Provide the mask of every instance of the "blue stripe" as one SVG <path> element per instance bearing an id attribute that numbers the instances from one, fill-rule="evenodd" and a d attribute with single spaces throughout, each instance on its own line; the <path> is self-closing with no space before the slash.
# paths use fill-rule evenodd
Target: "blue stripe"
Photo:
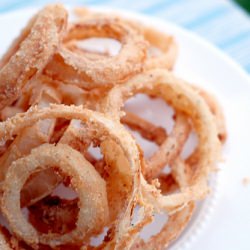
<path id="1" fill-rule="evenodd" d="M 0 12 L 7 12 L 12 10 L 17 9 L 28 6 L 32 5 L 37 6 L 37 3 L 42 6 L 46 4 L 49 4 L 49 1 L 38 1 L 34 2 L 34 0 L 28 0 L 24 1 L 17 1 L 13 3 L 13 1 L 9 1 L 12 3 L 6 3 L 4 7 L 0 7 Z M 109 1 L 105 0 L 88 0 L 86 1 L 80 1 L 82 2 L 77 4 L 93 4 L 93 5 L 102 3 L 103 4 L 104 4 Z M 53 2 L 57 2 L 59 1 L 55 1 Z"/>
<path id="2" fill-rule="evenodd" d="M 248 71 L 250 74 L 250 63 L 245 67 L 246 71 Z"/>
<path id="3" fill-rule="evenodd" d="M 245 39 L 250 37 L 250 31 L 248 30 L 246 31 L 245 31 L 235 36 L 228 40 L 218 43 L 216 44 L 219 46 L 224 49 L 233 45 L 234 44 L 238 43 Z M 249 45 L 249 50 L 250 48 L 250 43 Z"/>
<path id="4" fill-rule="evenodd" d="M 0 9 L 9 5 L 13 5 L 14 4 L 17 2 L 20 2 L 18 0 L 10 2 L 12 3 L 10 4 L 9 3 L 9 1 L 8 1 L 4 0 L 6 1 L 1 1 L 0 4 Z"/>
<path id="5" fill-rule="evenodd" d="M 151 14 L 155 13 L 159 10 L 166 9 L 173 5 L 177 4 L 181 4 L 179 2 L 184 0 L 174 0 L 176 1 L 170 0 L 164 0 L 162 1 L 157 3 L 152 5 L 152 6 L 146 8 L 142 8 L 141 11 L 147 14 Z"/>
<path id="6" fill-rule="evenodd" d="M 0 12 L 7 12 L 12 10 L 16 8 L 16 9 L 26 6 L 30 3 L 34 1 L 32 0 L 28 0 L 24 1 L 19 1 L 14 3 L 8 4 L 7 3 L 5 7 L 1 7 L 0 10 Z"/>
<path id="7" fill-rule="evenodd" d="M 221 7 L 217 7 L 206 13 L 196 18 L 192 21 L 185 24 L 184 25 L 186 28 L 193 29 L 207 22 L 208 22 L 213 19 L 220 17 L 220 18 L 230 10 L 224 6 L 219 6 Z"/>
<path id="8" fill-rule="evenodd" d="M 103 0 L 99 1 L 101 0 L 88 0 L 84 3 L 89 4 L 93 4 L 94 5 L 98 4 L 102 4 L 102 5 L 106 3 L 108 1 Z"/>

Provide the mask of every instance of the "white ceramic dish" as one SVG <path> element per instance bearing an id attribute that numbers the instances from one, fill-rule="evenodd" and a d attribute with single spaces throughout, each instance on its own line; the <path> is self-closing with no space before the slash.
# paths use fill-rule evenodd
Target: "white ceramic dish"
<path id="1" fill-rule="evenodd" d="M 192 221 L 187 229 L 183 234 L 171 247 L 171 249 L 187 249 L 198 250 L 225 249 L 229 250 L 233 249 L 246 250 L 250 249 L 249 237 L 250 227 L 250 186 L 244 186 L 242 182 L 244 178 L 250 178 L 249 156 L 250 152 L 249 148 L 250 136 L 250 81 L 248 75 L 236 64 L 221 52 L 200 38 L 170 23 L 162 21 L 158 19 L 137 14 L 115 10 L 115 12 L 128 17 L 138 19 L 145 23 L 175 36 L 179 46 L 179 56 L 175 70 L 176 74 L 181 77 L 203 87 L 216 95 L 220 101 L 225 111 L 229 137 L 225 147 L 224 154 L 225 163 L 221 164 L 219 173 L 211 179 L 211 185 L 213 189 L 213 193 L 203 202 L 199 206 Z M 0 54 L 2 54 L 13 39 L 24 25 L 28 19 L 35 11 L 33 8 L 0 15 L 0 29 L 1 39 Z M 106 11 L 111 11 L 100 6 L 99 10 Z M 158 117 L 160 123 L 161 117 Z M 163 105 L 159 103 L 156 105 Z"/>

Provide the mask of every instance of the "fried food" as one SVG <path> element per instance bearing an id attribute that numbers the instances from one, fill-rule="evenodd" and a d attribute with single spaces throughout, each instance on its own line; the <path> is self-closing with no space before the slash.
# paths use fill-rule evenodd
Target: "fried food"
<path id="1" fill-rule="evenodd" d="M 173 36 L 167 34 L 148 26 L 146 26 L 138 21 L 133 21 L 116 15 L 112 13 L 107 14 L 99 12 L 90 11 L 85 8 L 76 8 L 74 12 L 79 20 L 83 22 L 89 19 L 94 19 L 107 18 L 121 21 L 136 30 L 140 34 L 141 34 L 149 46 L 148 47 L 146 58 L 143 68 L 147 70 L 155 68 L 165 68 L 171 70 L 173 69 L 177 56 L 177 52 L 178 50 L 177 45 Z M 76 47 L 71 42 L 70 46 Z M 99 57 L 103 55 L 104 54 L 99 54 Z"/>
<path id="2" fill-rule="evenodd" d="M 66 43 L 72 40 L 79 40 L 91 37 L 106 37 L 116 39 L 122 43 L 122 47 L 117 56 L 111 57 L 107 56 L 92 60 L 87 57 L 69 50 L 66 46 L 61 45 L 58 52 L 54 56 L 43 72 L 54 79 L 77 85 L 78 86 L 84 89 L 92 89 L 98 87 L 108 88 L 115 84 L 123 82 L 133 75 L 141 71 L 146 52 L 146 42 L 144 41 L 142 36 L 133 29 L 118 20 L 113 20 L 106 18 L 98 19 L 88 20 L 71 26 L 68 30 L 66 35 L 64 38 L 64 42 Z"/>
<path id="3" fill-rule="evenodd" d="M 53 133 L 56 120 L 54 119 L 50 119 L 48 120 L 38 121 L 36 124 L 29 128 L 22 131 L 14 140 L 2 156 L 1 156 L 0 160 L 1 168 L 0 181 L 1 183 L 4 179 L 7 171 L 12 162 L 30 153 L 32 149 L 44 143 L 48 143 Z M 57 175 L 52 177 L 50 171 L 46 171 L 47 174 L 42 173 L 32 180 L 32 178 L 26 183 L 27 189 L 25 186 L 22 191 L 22 206 L 27 206 L 25 205 L 31 204 L 43 197 L 47 196 L 51 191 L 49 188 L 52 183 L 58 184 L 60 179 Z M 31 97 L 31 105 L 36 105 L 41 108 L 44 107 L 49 106 L 50 103 L 60 103 L 61 99 L 60 94 L 55 91 L 52 87 L 45 85 L 41 85 L 41 87 L 36 89 Z M 44 181 L 50 183 L 50 185 L 43 185 Z M 35 190 L 32 186 L 36 186 Z M 35 84 L 38 84 L 37 80 Z"/>
<path id="4" fill-rule="evenodd" d="M 14 101 L 21 95 L 21 91 L 28 81 L 35 77 L 47 64 L 55 52 L 59 44 L 61 37 L 61 35 L 65 30 L 67 22 L 67 11 L 60 5 L 47 6 L 31 19 L 28 24 L 8 50 L 0 62 L 0 110 Z"/>
<path id="5" fill-rule="evenodd" d="M 70 243 L 73 241 L 77 242 L 81 241 L 90 235 L 98 232 L 105 224 L 108 217 L 108 210 L 107 197 L 105 183 L 89 162 L 85 160 L 81 154 L 68 146 L 59 144 L 56 146 L 44 144 L 34 149 L 33 149 L 29 155 L 17 160 L 12 163 L 5 179 L 2 198 L 2 211 L 15 235 L 32 246 L 39 244 L 47 244 L 53 247 L 59 245 Z M 41 234 L 34 229 L 27 221 L 20 209 L 20 191 L 30 175 L 38 170 L 43 170 L 49 168 L 54 168 L 56 173 L 66 177 L 70 177 L 70 185 L 77 191 L 79 199 L 79 211 L 75 229 L 67 233 L 61 235 L 56 233 Z M 85 207 L 88 203 L 88 208 Z"/>
<path id="6" fill-rule="evenodd" d="M 221 147 L 225 142 L 227 134 L 223 111 L 215 97 L 206 91 L 175 76 L 172 71 L 177 57 L 177 45 L 174 37 L 134 20 L 130 20 L 113 14 L 101 13 L 83 9 L 76 10 L 78 18 L 75 23 L 68 22 L 68 12 L 59 4 L 46 7 L 33 17 L 0 61 L 0 211 L 6 223 L 0 227 L 0 248 L 4 250 L 14 249 L 19 250 L 112 250 L 139 250 L 152 249 L 163 250 L 176 240 L 188 226 L 196 207 L 196 202 L 205 199 L 210 189 L 209 176 L 216 168 L 218 162 L 221 158 Z M 161 99 L 171 110 L 171 122 L 166 120 L 165 126 L 155 124 L 153 119 L 148 120 L 133 110 L 127 111 L 124 107 L 126 100 L 141 93 L 152 99 Z M 79 41 L 89 38 L 110 38 L 120 42 L 122 48 L 113 56 L 106 52 L 92 51 L 78 46 Z M 145 239 L 141 233 L 154 222 L 157 213 L 168 218 L 158 232 Z M 132 131 L 139 134 L 143 139 L 154 144 L 158 148 L 148 157 Z M 193 134 L 197 137 L 197 142 L 190 154 L 184 157 L 184 152 Z M 160 107 L 158 113 L 165 115 Z"/>
<path id="7" fill-rule="evenodd" d="M 87 126 L 94 142 L 99 138 L 104 151 L 106 148 L 105 160 L 109 165 L 111 169 L 108 177 L 106 181 L 107 185 L 108 198 L 110 213 L 111 223 L 110 227 L 109 240 L 103 242 L 103 246 L 108 247 L 115 243 L 118 245 L 129 244 L 129 241 L 124 241 L 122 235 L 130 229 L 128 225 L 130 225 L 131 216 L 130 212 L 138 198 L 137 190 L 139 189 L 139 181 L 140 157 L 135 142 L 121 125 L 114 123 L 103 115 L 89 110 L 83 110 L 81 106 L 77 107 L 53 104 L 48 108 L 41 109 L 37 108 L 33 108 L 23 114 L 19 114 L 0 124 L 0 137 L 5 141 L 17 134 L 25 128 L 30 126 L 39 120 L 60 118 L 71 119 L 79 119 Z M 10 211 L 7 207 L 12 206 L 12 202 L 7 203 L 9 197 L 14 197 L 8 192 L 15 192 L 17 202 L 18 212 L 15 211 L 18 218 L 20 214 L 20 194 L 20 190 L 31 173 L 25 170 L 26 176 L 22 183 L 19 182 L 20 188 L 14 190 L 9 186 L 3 185 L 3 196 L 2 209 L 9 222 L 13 224 L 15 230 L 15 223 L 16 217 L 12 217 Z M 57 245 L 60 241 L 53 241 L 53 237 L 44 235 L 39 237 L 34 233 L 34 229 L 29 231 L 27 242 L 33 244 L 37 244 L 41 241 L 46 244 Z M 25 157 L 33 159 L 28 161 L 34 169 L 43 167 L 47 169 L 49 165 L 43 164 L 38 164 L 38 155 L 41 155 L 41 161 L 49 157 L 42 158 L 43 154 L 39 148 L 34 148 L 35 153 Z M 18 178 L 16 168 L 21 171 L 26 169 L 24 164 L 25 158 L 12 162 L 13 167 L 9 169 L 6 177 L 11 170 L 12 186 L 14 180 L 12 177 Z M 66 157 L 65 162 L 69 161 L 73 155 L 69 152 L 68 156 L 64 156 L 63 150 L 58 150 L 61 157 Z M 18 233 L 23 224 L 25 222 L 21 221 L 16 233 L 22 239 L 22 234 Z M 58 161 L 57 156 L 51 153 L 52 160 Z M 66 145 L 58 143 L 57 148 L 63 147 Z M 44 148 L 49 146 L 56 147 L 52 145 L 44 145 L 39 146 Z M 85 191 L 76 187 L 76 191 L 83 192 Z M 4 180 L 11 185 L 9 178 Z M 130 232 L 131 240 L 134 232 Z M 74 158 L 78 163 L 82 162 Z M 82 137 L 87 137 L 83 133 Z M 70 236 L 65 239 L 70 240 Z M 52 166 L 56 164 L 52 162 Z M 88 173 L 85 177 L 89 177 Z M 82 237 L 81 233 L 78 237 Z M 67 148 L 72 148 L 68 145 Z M 18 167 L 15 166 L 17 162 Z M 20 217 L 24 220 L 26 218 Z M 78 152 L 72 149 L 74 152 Z M 98 195 L 93 197 L 99 197 Z M 119 212 L 117 208 L 120 208 Z"/>

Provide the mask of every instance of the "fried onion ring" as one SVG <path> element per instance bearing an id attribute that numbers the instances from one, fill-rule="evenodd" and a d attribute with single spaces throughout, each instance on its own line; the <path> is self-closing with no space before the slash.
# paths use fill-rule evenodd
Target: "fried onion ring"
<path id="1" fill-rule="evenodd" d="M 156 143 L 160 146 L 158 150 L 147 160 L 147 166 L 144 172 L 144 175 L 147 180 L 151 180 L 157 177 L 163 168 L 163 167 L 167 165 L 171 165 L 172 162 L 180 152 L 188 136 L 190 131 L 190 127 L 185 116 L 181 114 L 176 114 L 176 122 L 174 127 L 172 131 L 169 136 L 166 136 L 166 131 L 162 128 L 157 128 L 149 122 L 129 113 L 122 117 L 121 118 L 121 122 L 125 123 L 131 128 L 139 131 L 143 137 L 147 139 L 151 139 L 155 136 Z M 120 88 L 113 89 L 109 92 L 105 101 L 104 102 L 104 111 L 108 112 L 114 116 L 119 113 L 119 109 L 123 103 L 118 103 L 114 102 L 114 106 L 116 110 L 109 110 L 108 106 L 111 100 L 113 100 L 114 95 L 124 95 L 120 98 L 124 101 L 128 98 L 140 92 L 144 92 L 143 88 L 141 87 L 131 89 L 130 94 L 126 95 L 129 83 L 127 86 L 127 90 L 125 86 Z M 121 93 L 117 92 L 121 91 Z M 135 126 L 134 124 L 138 124 Z"/>
<path id="2" fill-rule="evenodd" d="M 192 164 L 192 169 L 193 173 L 190 186 L 180 193 L 167 196 L 162 196 L 152 184 L 151 186 L 145 181 L 143 176 L 141 174 L 143 190 L 145 190 L 144 194 L 152 204 L 173 212 L 180 206 L 182 206 L 190 201 L 204 198 L 208 191 L 207 182 L 208 175 L 218 159 L 220 154 L 220 144 L 217 137 L 217 129 L 214 122 L 214 118 L 207 105 L 203 99 L 193 91 L 191 87 L 184 81 L 177 78 L 171 73 L 165 70 L 161 70 L 159 69 L 146 72 L 136 76 L 125 83 L 112 89 L 104 102 L 104 110 L 108 115 L 115 116 L 119 120 L 122 113 L 120 109 L 124 104 L 124 100 L 137 93 L 144 93 L 162 98 L 176 110 L 176 111 L 184 114 L 191 119 L 192 125 L 198 136 L 199 142 L 195 152 L 191 155 L 189 160 L 195 158 L 195 165 Z M 195 155 L 199 155 L 198 159 Z"/>
<path id="3" fill-rule="evenodd" d="M 5 176 L 5 174 L 12 162 L 30 153 L 31 149 L 44 143 L 49 142 L 53 132 L 56 120 L 54 119 L 45 120 L 39 121 L 33 126 L 29 128 L 23 130 L 15 139 L 5 153 L 1 156 L 0 161 L 1 168 L 0 180 L 3 181 Z M 60 180 L 60 177 L 51 174 L 51 170 L 46 170 L 45 173 L 40 173 L 40 177 L 38 175 L 28 181 L 22 190 L 21 201 L 22 206 L 30 205 L 38 200 L 43 197 L 47 196 L 51 191 L 49 188 L 52 184 L 57 185 Z M 37 104 L 41 108 L 45 107 L 49 105 L 49 103 L 60 103 L 61 99 L 60 95 L 50 86 L 43 85 L 34 91 L 33 96 L 31 99 L 32 104 Z M 47 179 L 48 185 L 43 185 Z"/>
<path id="4" fill-rule="evenodd" d="M 171 72 L 177 58 L 177 45 L 174 37 L 169 34 L 163 33 L 158 29 L 119 15 L 80 8 L 75 12 L 79 18 L 76 23 L 68 23 L 68 12 L 60 5 L 49 5 L 35 15 L 12 44 L 0 61 L 0 209 L 3 220 L 0 226 L 0 248 L 4 250 L 104 250 L 161 250 L 166 248 L 181 234 L 193 215 L 197 201 L 205 198 L 210 190 L 208 183 L 210 174 L 217 169 L 216 163 L 221 159 L 221 148 L 227 137 L 225 122 L 222 110 L 216 99 L 208 92 L 178 78 Z M 172 119 L 167 129 L 126 110 L 124 103 L 127 99 L 140 93 L 144 94 L 151 98 L 160 98 L 171 108 Z M 120 42 L 121 48 L 115 56 L 108 48 L 100 52 L 81 47 L 81 39 L 84 44 L 89 38 L 110 38 Z M 146 158 L 149 144 L 145 143 L 147 150 L 143 152 L 144 145 L 138 145 L 135 139 L 138 135 L 158 149 Z M 158 231 L 144 237 L 144 232 L 157 223 L 158 216 L 163 215 Z"/>
<path id="5" fill-rule="evenodd" d="M 98 87 L 110 87 L 118 83 L 124 82 L 130 77 L 138 72 L 142 71 L 142 62 L 144 61 L 146 52 L 146 44 L 142 37 L 133 29 L 118 20 L 112 20 L 105 18 L 100 19 L 95 19 L 76 24 L 71 26 L 63 41 L 66 42 L 75 39 L 85 39 L 91 37 L 107 37 L 116 39 L 122 42 L 122 47 L 118 55 L 112 57 L 100 58 L 94 61 L 71 51 L 62 45 L 57 53 L 44 70 L 44 74 L 48 75 L 54 79 L 63 81 L 67 83 L 74 84 L 84 89 L 92 89 Z"/>
<path id="6" fill-rule="evenodd" d="M 100 177 L 91 164 L 83 158 L 81 154 L 66 145 L 59 144 L 55 146 L 48 144 L 44 144 L 32 150 L 30 155 L 13 162 L 8 171 L 5 182 L 2 199 L 2 211 L 9 223 L 11 228 L 15 234 L 26 242 L 31 245 L 37 245 L 38 243 L 47 244 L 51 246 L 55 246 L 72 242 L 80 242 L 86 237 L 94 232 L 98 232 L 96 225 L 102 226 L 106 223 L 108 208 L 106 194 L 105 182 Z M 44 234 L 39 233 L 27 222 L 20 209 L 20 191 L 30 175 L 39 169 L 47 169 L 53 167 L 62 175 L 70 176 L 72 186 L 77 192 L 79 196 L 79 212 L 75 229 L 63 235 L 54 233 Z M 87 203 L 88 208 L 85 207 Z"/>
<path id="7" fill-rule="evenodd" d="M 67 19 L 67 11 L 60 5 L 54 5 L 43 8 L 35 17 L 33 17 L 30 21 L 27 26 L 22 32 L 20 36 L 16 39 L 1 61 L 0 66 L 0 110 L 14 101 L 20 96 L 22 89 L 28 81 L 41 72 L 55 52 L 59 43 L 61 34 L 64 32 Z"/>
<path id="8" fill-rule="evenodd" d="M 107 138 L 112 139 L 120 148 L 124 155 L 124 157 L 118 157 L 113 162 L 119 165 L 120 159 L 124 164 L 120 164 L 123 170 L 126 170 L 125 175 L 130 184 L 125 187 L 127 190 L 126 200 L 123 201 L 123 206 L 121 211 L 119 211 L 119 220 L 114 221 L 109 232 L 108 239 L 102 245 L 103 249 L 107 249 L 115 244 L 119 250 L 119 246 L 131 244 L 133 239 L 132 235 L 138 233 L 138 231 L 132 231 L 128 236 L 126 241 L 124 241 L 124 236 L 130 231 L 131 211 L 133 210 L 134 206 L 138 199 L 138 193 L 140 181 L 140 167 L 141 157 L 138 151 L 138 149 L 134 141 L 129 134 L 123 127 L 122 125 L 115 123 L 102 114 L 82 108 L 81 106 L 77 107 L 53 104 L 48 108 L 40 109 L 32 108 L 27 112 L 22 114 L 18 114 L 14 117 L 10 118 L 6 122 L 0 123 L 0 137 L 2 142 L 9 140 L 13 136 L 17 134 L 25 128 L 32 125 L 39 120 L 46 119 L 64 118 L 65 119 L 79 119 L 91 130 L 95 133 L 95 137 L 99 138 L 104 141 Z M 113 143 L 113 148 L 118 153 L 118 148 L 116 149 Z M 124 162 L 127 162 L 128 166 L 125 168 Z M 126 168 L 129 168 L 129 172 L 127 172 Z M 127 159 L 125 161 L 121 159 Z"/>
<path id="9" fill-rule="evenodd" d="M 89 19 L 94 19 L 92 18 L 98 19 L 102 18 L 117 19 L 121 22 L 125 23 L 134 29 L 138 31 L 149 44 L 147 55 L 147 59 L 145 61 L 143 66 L 144 70 L 148 70 L 156 68 L 163 68 L 171 70 L 174 66 L 177 56 L 177 49 L 178 51 L 177 45 L 173 36 L 168 35 L 159 31 L 159 30 L 153 28 L 145 25 L 137 21 L 132 21 L 128 19 L 118 16 L 114 14 L 112 15 L 99 12 L 92 11 L 85 8 L 76 8 L 74 12 L 80 21 L 85 21 Z M 98 58 L 105 56 L 104 54 L 89 53 L 85 52 L 85 55 L 90 56 L 92 54 L 92 58 Z M 72 46 L 76 51 L 78 47 L 71 43 L 69 46 Z M 84 52 L 81 49 L 77 52 Z"/>

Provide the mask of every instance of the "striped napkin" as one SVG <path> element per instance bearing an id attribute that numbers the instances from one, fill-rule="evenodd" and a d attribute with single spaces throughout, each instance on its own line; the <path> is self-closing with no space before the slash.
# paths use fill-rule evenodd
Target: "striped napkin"
<path id="1" fill-rule="evenodd" d="M 103 5 L 113 7 L 122 8 L 128 10 L 136 11 L 168 20 L 196 33 L 209 41 L 221 49 L 229 55 L 250 73 L 250 19 L 248 15 L 231 1 L 223 0 L 147 0 L 143 1 L 127 0 L 71 0 L 70 4 L 78 5 Z M 53 2 L 57 2 L 59 1 L 47 0 L 0 0 L 0 13 L 28 6 L 38 6 Z M 62 0 L 62 2 L 69 5 L 69 1 Z"/>

